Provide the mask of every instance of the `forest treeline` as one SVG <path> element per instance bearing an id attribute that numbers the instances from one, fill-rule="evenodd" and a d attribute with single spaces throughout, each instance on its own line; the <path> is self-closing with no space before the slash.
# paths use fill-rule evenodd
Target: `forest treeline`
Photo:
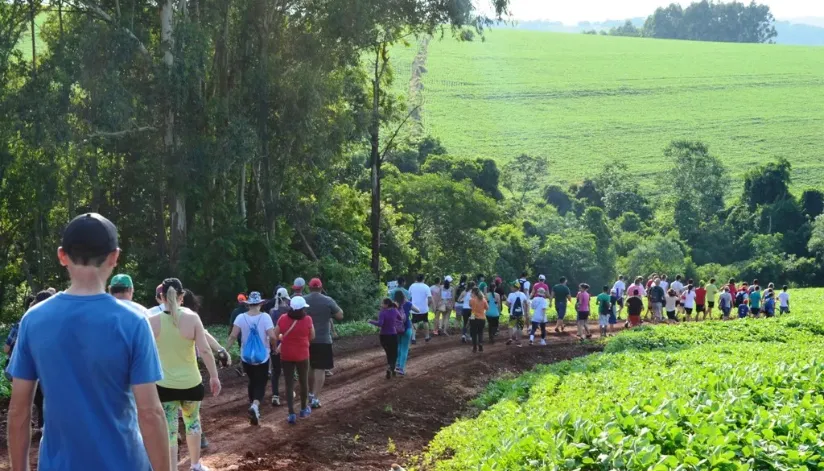
<path id="1" fill-rule="evenodd" d="M 161 2 L 106 0 L 45 3 L 16 0 L 0 3 L 0 297 L 2 321 L 19 316 L 24 295 L 47 286 L 65 287 L 65 276 L 54 255 L 62 228 L 76 213 L 100 211 L 118 225 L 123 256 L 118 270 L 134 276 L 138 300 L 150 304 L 156 283 L 173 274 L 203 297 L 206 320 L 223 321 L 238 292 L 256 289 L 269 294 L 277 283 L 318 274 L 351 320 L 373 315 L 385 280 L 401 274 L 487 273 L 514 279 L 523 270 L 598 286 L 617 274 L 680 273 L 693 277 L 761 278 L 812 286 L 823 282 L 824 226 L 821 191 L 790 194 L 790 163 L 781 159 L 749 170 L 741 194 L 732 195 L 729 171 L 701 142 L 674 142 L 665 151 L 673 178 L 660 179 L 667 184 L 637 187 L 637 178 L 620 165 L 612 165 L 570 188 L 552 185 L 553 159 L 523 155 L 481 159 L 449 154 L 436 137 L 425 135 L 416 119 L 420 104 L 393 93 L 392 81 L 407 80 L 405 71 L 392 71 L 389 49 L 397 42 L 415 42 L 444 32 L 447 40 L 472 40 L 491 20 L 476 16 L 467 2 L 384 0 Z M 39 30 L 45 49 L 31 43 L 31 60 L 25 60 L 15 44 L 44 9 L 50 14 Z M 497 0 L 494 11 L 504 15 L 508 2 Z"/>
<path id="2" fill-rule="evenodd" d="M 673 3 L 666 7 L 659 7 L 646 20 L 640 28 L 628 20 L 623 25 L 600 31 L 588 30 L 584 34 L 597 34 L 619 36 L 723 42 L 758 43 L 771 43 L 776 36 L 775 20 L 767 5 L 758 4 L 752 1 L 748 4 L 735 1 L 727 3 L 702 0 L 683 8 L 679 3 Z"/>

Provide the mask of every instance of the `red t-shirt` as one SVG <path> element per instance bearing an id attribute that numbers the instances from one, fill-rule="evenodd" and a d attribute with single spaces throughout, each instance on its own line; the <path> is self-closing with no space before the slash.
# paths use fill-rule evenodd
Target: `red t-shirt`
<path id="1" fill-rule="evenodd" d="M 696 304 L 700 305 L 704 305 L 706 301 L 706 296 L 707 292 L 705 288 L 701 287 L 698 288 L 694 290 L 696 295 L 695 300 Z"/>
<path id="2" fill-rule="evenodd" d="M 313 322 L 310 316 L 306 316 L 299 320 L 297 322 L 290 332 L 286 335 L 295 320 L 286 315 L 281 315 L 277 323 L 280 332 L 283 337 L 281 344 L 281 361 L 298 362 L 309 359 L 309 350 L 311 330 L 313 326 Z"/>
<path id="3" fill-rule="evenodd" d="M 545 295 L 548 296 L 551 294 L 548 285 L 545 283 L 540 281 L 534 285 L 532 289 L 533 289 L 533 291 L 537 296 L 538 289 L 542 289 L 541 288 L 545 290 Z"/>
<path id="4" fill-rule="evenodd" d="M 646 286 L 647 292 L 651 288 L 655 280 L 651 279 L 647 282 Z"/>

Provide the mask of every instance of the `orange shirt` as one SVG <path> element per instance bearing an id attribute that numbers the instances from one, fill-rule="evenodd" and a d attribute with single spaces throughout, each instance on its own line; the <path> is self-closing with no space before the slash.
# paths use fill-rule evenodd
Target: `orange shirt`
<path id="1" fill-rule="evenodd" d="M 470 300 L 470 306 L 472 314 L 472 319 L 486 319 L 486 313 L 489 307 L 488 301 L 484 298 L 485 299 L 479 299 L 474 296 L 472 296 Z"/>

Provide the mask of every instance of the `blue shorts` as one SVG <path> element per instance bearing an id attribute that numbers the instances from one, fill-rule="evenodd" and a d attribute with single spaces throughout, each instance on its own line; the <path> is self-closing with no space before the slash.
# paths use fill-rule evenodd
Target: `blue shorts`
<path id="1" fill-rule="evenodd" d="M 559 320 L 563 320 L 565 316 L 567 306 L 565 302 L 564 303 L 560 303 L 556 302 L 556 307 L 557 317 Z"/>
<path id="2" fill-rule="evenodd" d="M 614 309 L 612 309 L 608 317 L 608 323 L 612 325 L 613 325 L 617 324 L 617 320 L 616 315 Z"/>

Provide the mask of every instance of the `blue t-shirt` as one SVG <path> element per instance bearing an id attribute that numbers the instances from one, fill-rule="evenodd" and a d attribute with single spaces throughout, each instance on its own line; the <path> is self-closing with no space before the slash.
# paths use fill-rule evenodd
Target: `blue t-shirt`
<path id="1" fill-rule="evenodd" d="M 39 380 L 43 393 L 47 420 L 39 451 L 39 470 L 110 470 L 149 471 L 151 467 L 138 426 L 137 413 L 131 386 L 157 382 L 163 377 L 153 335 L 147 319 L 140 313 L 109 295 L 77 296 L 59 293 L 31 309 L 22 319 L 17 342 L 9 370 L 13 377 L 32 381 Z"/>
<path id="2" fill-rule="evenodd" d="M 748 316 L 749 310 L 748 306 L 746 304 L 743 304 L 739 305 L 738 310 L 739 318 L 744 318 Z"/>

